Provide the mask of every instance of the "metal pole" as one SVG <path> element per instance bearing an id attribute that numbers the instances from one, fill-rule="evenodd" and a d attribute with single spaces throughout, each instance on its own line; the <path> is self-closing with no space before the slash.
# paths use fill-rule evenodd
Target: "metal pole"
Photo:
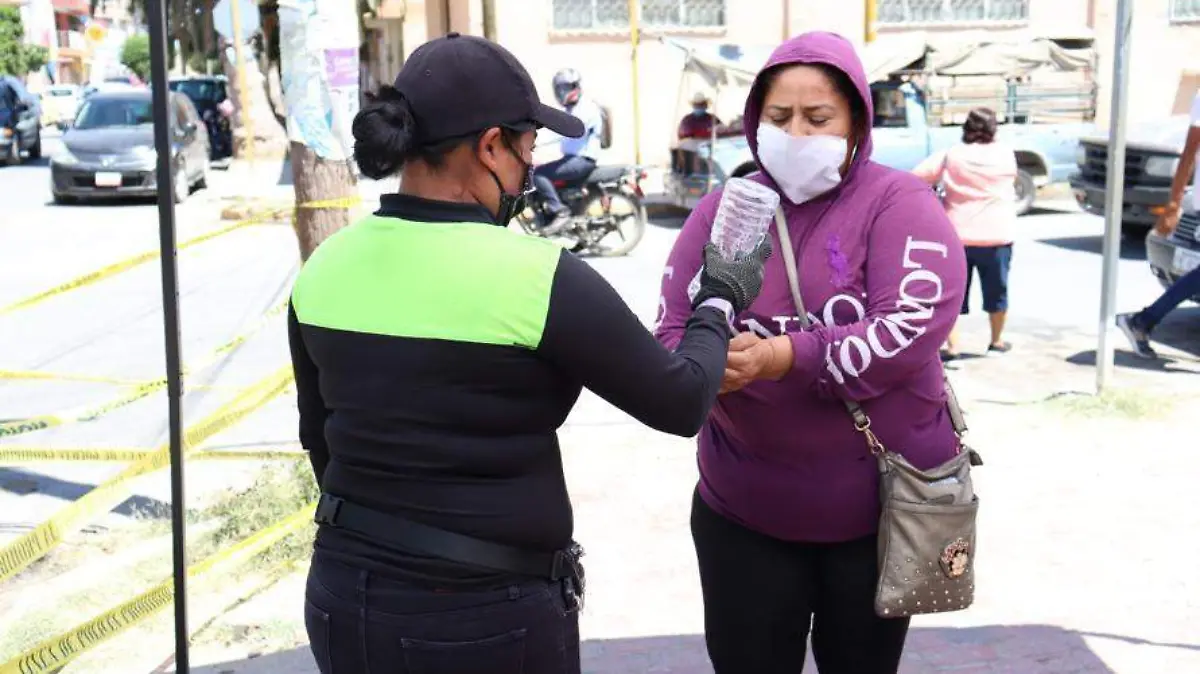
<path id="1" fill-rule="evenodd" d="M 246 150 L 246 157 L 253 168 L 255 149 L 253 120 L 250 111 L 249 88 L 246 80 L 244 62 L 241 13 L 240 9 L 242 0 L 231 0 L 230 4 L 231 8 L 232 30 L 234 36 L 235 66 L 238 82 L 239 104 L 242 116 L 242 127 L 245 134 Z"/>
<path id="2" fill-rule="evenodd" d="M 1097 352 L 1097 394 L 1103 393 L 1113 374 L 1114 347 L 1112 343 L 1119 261 L 1125 175 L 1126 140 L 1125 136 L 1132 20 L 1132 0 L 1118 0 L 1117 19 L 1114 42 L 1113 87 L 1110 125 L 1105 208 L 1106 222 L 1103 250 L 1102 289 L 1098 347 Z"/>
<path id="3" fill-rule="evenodd" d="M 715 176 L 716 167 L 715 160 L 715 150 L 718 134 L 717 124 L 714 123 L 711 127 L 710 140 L 708 159 L 708 179 L 706 189 L 706 193 L 710 192 L 714 189 L 716 177 Z M 712 104 L 712 108 L 715 113 L 720 93 L 720 84 L 718 83 L 714 88 L 714 94 Z"/>
<path id="4" fill-rule="evenodd" d="M 865 0 L 864 15 L 864 40 L 865 44 L 870 44 L 874 42 L 877 36 L 876 27 L 878 12 L 878 5 L 877 0 Z"/>
<path id="5" fill-rule="evenodd" d="M 481 0 L 482 20 L 484 37 L 493 41 L 497 41 L 496 28 L 495 0 Z"/>
<path id="6" fill-rule="evenodd" d="M 175 650 L 176 673 L 185 674 L 189 673 L 186 576 L 184 467 L 183 458 L 181 351 L 173 178 L 172 146 L 174 133 L 168 87 L 165 0 L 149 0 L 147 8 L 151 48 L 151 83 L 155 145 L 157 153 L 156 167 L 163 305 L 168 409 L 168 436 L 170 459 L 173 574 L 174 584 Z"/>
<path id="7" fill-rule="evenodd" d="M 640 35 L 640 13 L 638 0 L 628 0 L 628 9 L 630 20 L 630 32 L 632 47 L 631 61 L 632 65 L 632 89 L 633 123 L 635 164 L 641 165 L 641 120 L 640 115 L 638 50 Z"/>

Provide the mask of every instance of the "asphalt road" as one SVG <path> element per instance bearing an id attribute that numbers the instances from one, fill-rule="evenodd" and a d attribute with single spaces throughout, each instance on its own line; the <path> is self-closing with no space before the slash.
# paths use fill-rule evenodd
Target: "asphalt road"
<path id="1" fill-rule="evenodd" d="M 58 207 L 51 203 L 47 162 L 0 168 L 0 370 L 145 380 L 160 377 L 164 369 L 160 272 L 157 260 L 20 310 L 4 313 L 3 307 L 68 280 L 130 256 L 158 248 L 157 213 L 152 201 Z M 196 363 L 260 319 L 264 312 L 284 300 L 298 262 L 291 229 L 276 225 L 243 228 L 181 252 L 178 257 L 185 363 Z M 1096 334 L 1099 312 L 1101 219 L 1078 212 L 1071 203 L 1057 203 L 1022 219 L 1011 281 L 1011 339 L 1020 349 L 1022 341 L 1066 332 Z M 39 463 L 0 467 L 0 545 L 19 535 L 122 468 L 123 464 Z M 153 448 L 166 440 L 166 397 L 160 391 L 96 419 L 2 439 L 0 446 Z M 230 399 L 235 391 L 288 364 L 283 318 L 278 315 L 226 359 L 189 379 L 184 416 L 192 423 Z M 77 410 L 110 401 L 131 389 L 108 383 L 0 378 L 0 421 Z M 631 256 L 594 262 L 648 324 L 654 317 L 661 269 L 682 218 L 660 217 Z M 284 394 L 245 421 L 211 439 L 209 447 L 275 446 L 295 442 L 295 414 L 291 394 Z M 1161 290 L 1147 268 L 1141 246 L 1129 242 L 1120 263 L 1119 308 L 1136 309 L 1153 300 Z M 190 496 L 251 480 L 253 469 L 246 463 L 194 462 L 188 467 Z M 133 498 L 93 525 L 113 526 L 139 508 L 160 508 L 169 497 L 167 473 L 163 470 L 135 482 Z M 212 198 L 201 192 L 179 209 L 179 241 L 221 227 Z M 1194 309 L 1178 313 L 1166 327 L 1186 358 L 1200 353 L 1195 335 L 1200 313 Z M 585 397 L 572 420 L 578 424 L 623 424 L 629 418 L 594 397 Z M 964 320 L 980 328 L 985 318 L 979 312 Z M 56 150 L 56 140 L 46 138 L 47 156 Z M 987 345 L 967 343 L 967 352 Z"/>

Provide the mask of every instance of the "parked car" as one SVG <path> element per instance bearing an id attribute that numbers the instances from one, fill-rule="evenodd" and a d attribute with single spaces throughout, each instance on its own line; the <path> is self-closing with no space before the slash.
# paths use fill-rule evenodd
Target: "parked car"
<path id="1" fill-rule="evenodd" d="M 1151 229 L 1169 198 L 1170 188 L 1185 140 L 1189 124 L 1188 116 L 1181 115 L 1162 119 L 1158 119 L 1130 128 L 1126 134 L 1126 151 L 1123 204 L 1122 209 L 1122 229 L 1125 234 L 1137 238 L 1145 236 Z M 1081 142 L 1077 155 L 1077 172 L 1071 176 L 1070 181 L 1076 200 L 1085 211 L 1098 215 L 1105 215 L 1107 181 L 1108 139 L 1106 134 L 1085 137 Z"/>
<path id="2" fill-rule="evenodd" d="M 39 159 L 42 154 L 41 131 L 41 107 L 37 98 L 27 90 L 17 78 L 0 74 L 0 161 L 13 165 L 20 163 L 23 152 L 31 159 Z"/>
<path id="3" fill-rule="evenodd" d="M 63 128 L 74 118 L 82 101 L 82 87 L 75 84 L 61 84 L 51 86 L 42 94 L 43 124 L 47 126 L 53 125 Z"/>
<path id="4" fill-rule="evenodd" d="M 1153 231 L 1149 232 L 1146 239 L 1147 260 L 1153 274 L 1165 289 L 1185 274 L 1200 266 L 1200 212 L 1192 211 L 1182 214 L 1177 227 L 1170 236 L 1164 237 Z M 1190 298 L 1200 304 L 1200 294 Z"/>
<path id="5" fill-rule="evenodd" d="M 54 200 L 59 203 L 83 199 L 130 196 L 152 196 L 157 193 L 156 168 L 157 155 L 154 144 L 154 121 L 150 89 L 96 93 L 85 100 L 75 120 L 63 137 L 64 149 L 51 159 L 51 184 Z M 171 94 L 170 99 L 170 116 L 175 199 L 178 203 L 186 200 L 192 189 L 206 186 L 209 166 L 208 134 L 194 107 L 185 95 Z"/>
<path id="6" fill-rule="evenodd" d="M 874 146 L 872 159 L 885 165 L 907 171 L 935 152 L 949 148 L 961 140 L 962 128 L 955 126 L 931 126 L 928 121 L 926 101 L 922 91 L 911 83 L 887 81 L 873 83 L 872 90 L 876 111 L 872 136 Z M 1079 138 L 1095 129 L 1089 121 L 1055 124 L 1031 124 L 1013 123 L 1001 125 L 996 139 L 1014 148 L 1019 171 L 1016 186 L 1017 211 L 1020 215 L 1032 209 L 1038 187 L 1066 180 L 1075 169 L 1076 151 Z M 745 137 L 738 135 L 696 143 L 690 150 L 698 154 L 701 161 L 691 161 L 687 164 L 701 168 L 687 175 L 675 168 L 666 178 L 666 188 L 676 204 L 689 209 L 714 185 L 722 183 L 730 177 L 739 177 L 758 170 Z M 705 169 L 711 146 L 713 175 Z M 685 156 L 690 149 L 681 144 Z"/>
<path id="7" fill-rule="evenodd" d="M 168 85 L 172 91 L 186 95 L 195 106 L 208 130 L 211 154 L 210 159 L 219 161 L 233 156 L 233 138 L 231 121 L 221 110 L 222 104 L 228 101 L 228 88 L 225 76 L 193 76 L 184 78 L 173 78 Z"/>

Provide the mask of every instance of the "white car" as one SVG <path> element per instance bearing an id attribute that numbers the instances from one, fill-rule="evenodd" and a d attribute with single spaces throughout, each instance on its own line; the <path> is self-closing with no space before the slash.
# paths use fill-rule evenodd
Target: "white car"
<path id="1" fill-rule="evenodd" d="M 64 126 L 74 118 L 82 101 L 82 89 L 79 85 L 69 84 L 52 85 L 42 93 L 42 99 L 43 117 L 42 121 L 44 125 L 53 125 Z"/>

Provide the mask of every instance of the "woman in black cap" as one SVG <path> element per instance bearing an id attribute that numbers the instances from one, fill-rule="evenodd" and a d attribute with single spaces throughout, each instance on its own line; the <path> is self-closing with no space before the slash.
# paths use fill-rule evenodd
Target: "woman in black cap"
<path id="1" fill-rule="evenodd" d="M 718 394 L 727 355 L 730 317 L 758 295 L 768 244 L 743 259 L 727 263 L 709 249 L 686 335 L 673 354 L 658 344 L 604 279 L 585 263 L 544 239 L 523 236 L 505 228 L 529 191 L 535 129 L 542 125 L 568 137 L 583 133 L 578 119 L 540 103 L 527 71 L 506 50 L 484 39 L 452 34 L 419 47 L 406 62 L 393 87 L 385 87 L 354 119 L 355 158 L 363 173 L 375 179 L 401 173 L 401 192 L 383 196 L 380 211 L 328 238 L 304 265 L 293 290 L 288 326 L 300 413 L 300 435 L 323 493 L 317 510 L 318 532 L 306 594 L 305 617 L 313 653 L 323 674 L 364 672 L 418 674 L 572 674 L 580 671 L 577 609 L 582 601 L 583 579 L 556 433 L 585 386 L 655 429 L 684 436 L 696 433 Z"/>

